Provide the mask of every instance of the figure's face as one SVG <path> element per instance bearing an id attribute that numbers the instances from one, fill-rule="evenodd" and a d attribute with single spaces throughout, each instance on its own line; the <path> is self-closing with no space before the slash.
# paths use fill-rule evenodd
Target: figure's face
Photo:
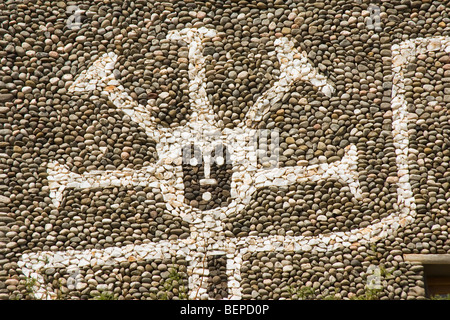
<path id="1" fill-rule="evenodd" d="M 221 141 L 210 148 L 206 149 L 202 149 L 197 145 L 193 143 L 187 144 L 182 147 L 182 159 L 183 179 L 185 190 L 185 202 L 191 206 L 203 210 L 207 210 L 225 206 L 229 204 L 232 173 L 232 165 L 229 153 L 227 147 Z"/>

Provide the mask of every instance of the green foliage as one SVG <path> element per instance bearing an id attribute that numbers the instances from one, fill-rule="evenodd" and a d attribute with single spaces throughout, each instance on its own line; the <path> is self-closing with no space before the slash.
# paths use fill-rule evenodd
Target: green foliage
<path id="1" fill-rule="evenodd" d="M 187 289 L 184 285 L 183 282 L 183 278 L 177 270 L 173 268 L 171 268 L 169 272 L 169 274 L 168 278 L 164 281 L 163 286 L 165 292 L 162 293 L 158 295 L 158 298 L 162 300 L 168 300 L 169 298 L 169 294 L 167 293 L 174 291 L 178 293 L 178 298 L 181 300 L 187 300 L 188 298 Z"/>
<path id="2" fill-rule="evenodd" d="M 389 279 L 393 276 L 392 272 L 393 271 L 391 270 L 395 268 L 390 268 L 389 270 L 385 268 L 384 264 L 379 266 L 380 271 L 380 275 L 385 278 L 388 279 Z"/>
<path id="3" fill-rule="evenodd" d="M 334 295 L 329 295 L 325 296 L 322 300 L 340 300 L 339 298 Z"/>
<path id="4" fill-rule="evenodd" d="M 322 298 L 322 300 L 341 300 L 340 296 L 338 296 L 339 290 L 338 288 L 335 288 L 335 294 L 330 294 Z"/>
<path id="5" fill-rule="evenodd" d="M 380 292 L 382 292 L 382 289 L 373 289 L 365 287 L 365 292 L 364 294 L 359 296 L 355 296 L 350 299 L 354 300 L 378 300 Z"/>
<path id="6" fill-rule="evenodd" d="M 295 288 L 291 286 L 288 291 L 291 293 L 291 299 L 296 300 L 311 300 L 317 298 L 316 292 L 313 288 L 304 286 L 300 288 Z M 379 300 L 379 295 L 384 289 L 373 289 L 366 287 L 364 294 L 350 298 L 352 300 Z M 341 298 L 337 296 L 338 292 L 338 288 L 335 289 L 336 295 L 330 294 L 320 299 L 322 300 L 341 300 Z"/>
<path id="7" fill-rule="evenodd" d="M 291 286 L 290 288 L 289 286 L 289 291 L 291 294 L 291 298 L 294 300 L 298 299 L 299 300 L 303 300 L 314 299 L 315 297 L 315 291 L 313 288 L 304 286 L 305 287 L 299 288 L 295 288 Z"/>
<path id="8" fill-rule="evenodd" d="M 450 300 L 450 294 L 445 294 L 447 295 L 434 295 L 430 297 L 430 300 Z"/>
<path id="9" fill-rule="evenodd" d="M 102 292 L 93 299 L 97 300 L 117 300 L 117 299 L 112 292 L 109 292 L 106 291 Z"/>
<path id="10" fill-rule="evenodd" d="M 31 277 L 27 277 L 25 278 L 25 282 L 26 296 L 30 299 L 34 300 L 36 299 L 35 292 L 35 287 L 37 283 L 37 279 Z"/>
<path id="11" fill-rule="evenodd" d="M 24 284 L 26 292 L 24 297 L 21 293 L 20 295 L 15 297 L 17 299 L 29 299 L 34 300 L 43 299 L 47 299 L 51 296 L 50 295 L 46 288 L 40 288 L 44 290 L 44 295 L 41 299 L 36 296 L 36 287 L 39 287 L 40 285 L 39 281 L 37 279 L 30 276 L 26 276 L 24 280 L 22 280 L 23 285 Z M 60 280 L 57 280 L 53 282 L 53 283 L 56 289 L 56 299 L 60 300 L 62 299 L 61 284 Z M 46 275 L 45 274 L 45 268 L 42 272 L 42 275 L 44 279 L 44 282 L 48 280 Z"/>

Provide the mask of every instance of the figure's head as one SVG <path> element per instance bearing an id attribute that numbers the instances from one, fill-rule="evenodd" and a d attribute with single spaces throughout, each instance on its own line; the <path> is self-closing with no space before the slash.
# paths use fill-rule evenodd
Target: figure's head
<path id="1" fill-rule="evenodd" d="M 201 148 L 198 144 L 191 143 L 187 144 L 182 147 L 182 159 L 183 179 L 185 190 L 185 202 L 191 206 L 203 210 L 208 210 L 229 205 L 230 199 L 230 195 L 232 172 L 232 165 L 230 155 L 225 144 L 219 142 L 210 147 Z"/>

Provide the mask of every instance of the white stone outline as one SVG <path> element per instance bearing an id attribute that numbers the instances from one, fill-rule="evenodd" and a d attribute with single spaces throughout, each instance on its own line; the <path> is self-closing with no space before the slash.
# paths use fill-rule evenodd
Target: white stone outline
<path id="1" fill-rule="evenodd" d="M 86 250 L 80 251 L 70 250 L 55 252 L 43 252 L 24 254 L 19 264 L 24 273 L 42 280 L 39 270 L 44 266 L 63 267 L 69 265 L 85 266 L 106 263 L 115 263 L 129 259 L 145 259 L 178 256 L 184 257 L 191 263 L 188 268 L 190 281 L 191 298 L 198 296 L 205 299 L 206 290 L 204 286 L 200 287 L 199 283 L 206 283 L 205 279 L 208 275 L 206 267 L 202 262 L 205 255 L 226 254 L 227 258 L 227 265 L 228 285 L 230 292 L 229 299 L 241 299 L 240 283 L 240 271 L 243 261 L 243 254 L 261 251 L 282 251 L 305 252 L 314 249 L 318 251 L 329 251 L 359 243 L 375 242 L 412 222 L 415 215 L 415 202 L 409 181 L 409 174 L 407 158 L 409 150 L 409 139 L 407 129 L 408 115 L 404 98 L 403 77 L 403 66 L 418 53 L 433 50 L 439 50 L 441 40 L 448 44 L 448 37 L 436 37 L 428 39 L 421 38 L 403 42 L 399 45 L 392 45 L 393 77 L 392 101 L 393 119 L 393 134 L 397 157 L 396 160 L 399 171 L 397 211 L 379 222 L 365 228 L 313 237 L 297 236 L 274 236 L 262 237 L 250 236 L 243 238 L 229 238 L 221 237 L 211 242 L 216 232 L 222 231 L 220 224 L 221 214 L 217 212 L 205 214 L 200 217 L 195 215 L 182 217 L 194 223 L 199 223 L 202 227 L 191 231 L 192 236 L 187 239 L 172 241 L 161 241 L 157 243 L 147 243 L 140 245 L 131 245 L 100 250 Z M 38 286 L 38 292 L 48 297 L 49 290 L 45 286 Z M 357 152 L 350 146 L 348 153 Z M 276 92 L 272 96 L 268 94 L 262 97 L 276 97 Z M 446 45 L 445 51 L 450 52 L 450 46 Z M 268 105 L 260 102 L 261 108 Z M 200 235 L 206 229 L 208 234 Z M 203 241 L 203 246 L 197 246 Z M 326 83 L 322 85 L 327 89 Z M 45 259 L 46 263 L 41 263 Z"/>

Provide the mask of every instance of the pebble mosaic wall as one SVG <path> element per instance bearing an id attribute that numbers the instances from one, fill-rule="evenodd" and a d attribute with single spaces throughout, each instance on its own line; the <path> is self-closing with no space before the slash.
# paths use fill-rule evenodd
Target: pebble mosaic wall
<path id="1" fill-rule="evenodd" d="M 6 1 L 0 4 L 0 205 L 0 299 L 304 299 L 425 299 L 423 265 L 404 261 L 404 254 L 449 254 L 448 225 L 448 111 L 450 80 L 449 6 L 443 1 L 171 1 L 109 1 L 58 2 L 36 1 Z"/>

